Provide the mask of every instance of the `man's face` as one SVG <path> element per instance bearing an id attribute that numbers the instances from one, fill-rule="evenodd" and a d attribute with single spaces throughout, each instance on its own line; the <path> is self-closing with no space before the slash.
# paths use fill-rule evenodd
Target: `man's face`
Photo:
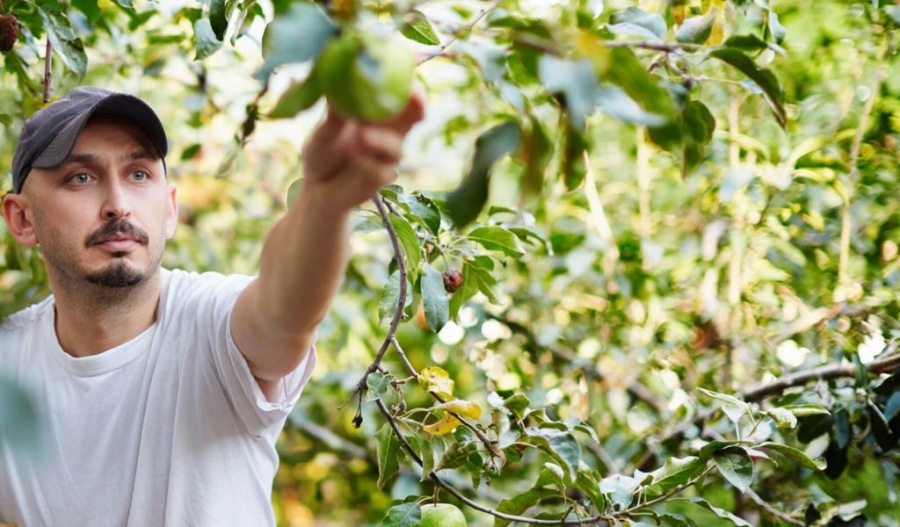
<path id="1" fill-rule="evenodd" d="M 118 118 L 103 116 L 93 119 L 86 125 L 67 160 L 57 167 L 49 169 L 33 169 L 25 182 L 16 207 L 9 205 L 3 208 L 9 224 L 11 212 L 20 211 L 25 229 L 10 229 L 19 241 L 27 245 L 40 245 L 50 274 L 65 282 L 88 282 L 106 287 L 119 288 L 137 285 L 155 274 L 158 270 L 166 240 L 174 234 L 177 212 L 174 187 L 167 184 L 163 164 L 156 151 L 141 130 L 131 122 Z"/>

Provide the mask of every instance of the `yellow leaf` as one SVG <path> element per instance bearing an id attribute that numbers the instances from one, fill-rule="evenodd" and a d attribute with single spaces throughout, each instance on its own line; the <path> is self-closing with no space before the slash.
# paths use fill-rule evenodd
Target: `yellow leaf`
<path id="1" fill-rule="evenodd" d="M 447 412 L 452 412 L 461 416 L 476 419 L 480 418 L 482 411 L 481 407 L 477 403 L 464 400 L 454 400 L 439 405 L 434 408 L 437 410 Z"/>
<path id="2" fill-rule="evenodd" d="M 420 384 L 425 390 L 438 396 L 444 399 L 453 399 L 452 391 L 453 393 L 454 382 L 446 371 L 438 367 L 433 366 L 424 368 L 420 373 L 418 379 Z"/>
<path id="3" fill-rule="evenodd" d="M 612 57 L 610 49 L 601 38 L 587 31 L 579 31 L 576 47 L 578 56 L 589 59 L 595 71 L 598 75 L 603 76 L 612 66 Z"/>
<path id="4" fill-rule="evenodd" d="M 712 9 L 715 9 L 715 18 L 711 32 L 706 44 L 711 46 L 715 46 L 721 44 L 724 38 L 725 14 L 723 9 L 713 5 Z"/>
<path id="5" fill-rule="evenodd" d="M 443 435 L 451 432 L 458 427 L 461 423 L 457 418 L 450 414 L 448 414 L 435 423 L 425 426 L 423 430 L 428 433 L 434 435 Z"/>

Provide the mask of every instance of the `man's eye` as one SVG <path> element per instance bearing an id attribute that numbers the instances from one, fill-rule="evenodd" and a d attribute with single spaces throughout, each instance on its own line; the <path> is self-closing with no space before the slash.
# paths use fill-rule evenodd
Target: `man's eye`
<path id="1" fill-rule="evenodd" d="M 136 171 L 131 174 L 134 181 L 143 181 L 149 178 L 149 175 L 144 171 Z"/>
<path id="2" fill-rule="evenodd" d="M 90 176 L 84 173 L 79 173 L 81 174 L 77 174 L 70 179 L 75 183 L 81 184 L 86 183 L 90 181 Z"/>

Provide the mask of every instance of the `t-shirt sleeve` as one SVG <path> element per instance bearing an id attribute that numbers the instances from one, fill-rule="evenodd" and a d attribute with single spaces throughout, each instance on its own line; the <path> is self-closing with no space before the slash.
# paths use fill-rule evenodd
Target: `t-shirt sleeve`
<path id="1" fill-rule="evenodd" d="M 310 378 L 316 363 L 316 355 L 314 345 L 301 363 L 278 383 L 275 400 L 270 401 L 266 398 L 252 374 L 246 360 L 234 342 L 231 332 L 231 316 L 237 297 L 255 277 L 240 275 L 225 276 L 215 273 L 196 275 L 196 280 L 190 286 L 188 309 L 197 309 L 192 314 L 199 331 L 204 335 L 204 353 L 235 413 L 248 433 L 254 436 L 260 436 L 267 430 L 280 429 Z"/>

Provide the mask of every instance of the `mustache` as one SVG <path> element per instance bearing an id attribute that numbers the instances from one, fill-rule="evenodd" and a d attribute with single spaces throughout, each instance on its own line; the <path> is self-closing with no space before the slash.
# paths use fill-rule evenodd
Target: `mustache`
<path id="1" fill-rule="evenodd" d="M 145 244 L 149 241 L 149 237 L 145 231 L 126 220 L 116 220 L 108 223 L 88 236 L 85 241 L 85 246 L 88 247 L 104 242 L 120 234 L 125 234 L 129 236 L 139 243 Z"/>

